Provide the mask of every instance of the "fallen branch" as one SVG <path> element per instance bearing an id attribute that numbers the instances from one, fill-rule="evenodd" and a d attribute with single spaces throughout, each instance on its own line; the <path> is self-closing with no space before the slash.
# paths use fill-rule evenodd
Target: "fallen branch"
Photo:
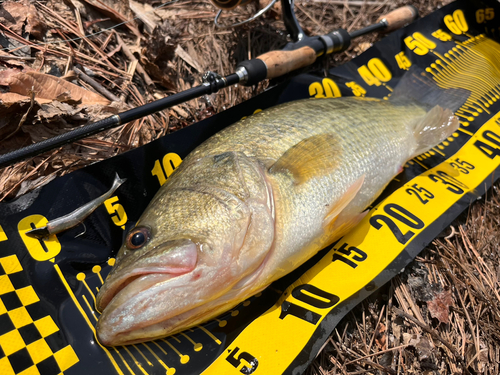
<path id="1" fill-rule="evenodd" d="M 76 67 L 73 67 L 73 69 L 79 78 L 91 86 L 97 91 L 108 99 L 112 101 L 120 101 L 120 99 L 113 94 L 96 81 L 82 71 Z"/>

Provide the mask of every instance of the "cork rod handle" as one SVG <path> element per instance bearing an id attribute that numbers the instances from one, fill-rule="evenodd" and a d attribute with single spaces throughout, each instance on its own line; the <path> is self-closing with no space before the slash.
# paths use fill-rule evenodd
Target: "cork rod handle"
<path id="1" fill-rule="evenodd" d="M 267 77 L 265 78 L 271 79 L 285 74 L 295 70 L 312 64 L 316 59 L 316 52 L 311 47 L 305 46 L 296 50 L 288 51 L 272 51 L 261 55 L 256 58 L 259 59 L 265 63 L 267 67 Z"/>
<path id="2" fill-rule="evenodd" d="M 385 19 L 388 25 L 384 30 L 384 32 L 388 32 L 402 27 L 407 24 L 415 20 L 418 16 L 418 9 L 411 5 L 407 5 L 397 9 L 385 15 L 382 15 L 376 22 L 380 22 Z"/>

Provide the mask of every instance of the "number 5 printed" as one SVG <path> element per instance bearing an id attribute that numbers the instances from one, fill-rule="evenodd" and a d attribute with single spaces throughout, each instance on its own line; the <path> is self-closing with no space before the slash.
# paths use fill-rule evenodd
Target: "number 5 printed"
<path id="1" fill-rule="evenodd" d="M 252 367 L 243 366 L 240 371 L 243 374 L 251 374 L 257 369 L 258 365 L 258 360 L 253 356 L 247 352 L 241 352 L 237 359 L 236 356 L 237 352 L 240 350 L 237 346 L 234 350 L 232 350 L 226 359 L 230 364 L 237 368 L 241 365 L 243 359 Z"/>
<path id="2" fill-rule="evenodd" d="M 124 231 L 125 225 L 128 219 L 127 215 L 123 206 L 119 203 L 117 203 L 119 199 L 117 196 L 113 196 L 105 201 L 104 204 L 107 211 L 110 215 L 115 225 L 121 227 Z"/>

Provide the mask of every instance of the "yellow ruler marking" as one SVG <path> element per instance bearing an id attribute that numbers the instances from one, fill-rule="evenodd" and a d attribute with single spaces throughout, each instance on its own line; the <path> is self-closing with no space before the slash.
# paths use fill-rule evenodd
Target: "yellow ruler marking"
<path id="1" fill-rule="evenodd" d="M 500 77 L 498 70 L 494 70 L 488 69 L 488 65 L 495 66 L 496 62 L 493 60 L 498 60 L 500 54 L 496 42 L 492 47 L 494 48 L 488 48 L 486 51 L 483 46 L 491 46 L 491 40 L 482 35 L 477 38 L 478 41 L 473 48 L 468 46 L 462 45 L 457 46 L 457 50 L 460 49 L 466 50 L 469 55 L 474 55 L 478 56 L 471 61 L 468 61 L 475 63 L 480 62 L 483 60 L 489 61 L 489 64 L 481 64 L 481 63 L 473 65 L 476 69 L 476 67 L 482 70 L 483 75 L 486 79 L 490 80 L 490 82 L 494 87 L 494 91 L 496 91 L 495 98 L 498 100 L 500 92 L 496 86 L 498 85 L 498 81 L 492 80 L 492 76 Z M 483 52 L 480 55 L 476 50 Z M 482 43 L 478 43 L 480 39 L 482 39 Z"/>
<path id="2" fill-rule="evenodd" d="M 161 365 L 163 367 L 167 370 L 167 375 L 173 374 L 176 372 L 175 369 L 176 368 L 171 368 L 166 365 L 154 352 L 146 343 L 142 343 L 149 351 Z"/>
<path id="3" fill-rule="evenodd" d="M 227 321 L 225 320 L 214 319 L 219 323 L 219 327 L 223 327 L 227 325 Z"/>
<path id="4" fill-rule="evenodd" d="M 436 61 L 436 64 L 440 65 L 444 68 L 440 73 L 445 77 L 453 81 L 454 84 L 459 83 L 457 86 L 462 88 L 466 88 L 471 91 L 472 94 L 469 98 L 466 103 L 473 103 L 489 114 L 490 113 L 487 109 L 490 104 L 490 100 L 482 98 L 484 95 L 488 96 L 488 88 L 493 89 L 494 87 L 477 75 L 469 73 L 467 67 L 461 66 L 461 64 L 454 55 L 452 49 L 448 52 L 456 59 L 447 63 L 447 66 L 444 66 L 442 61 Z M 480 85 L 477 81 L 479 80 L 483 81 L 484 85 Z M 448 53 L 444 55 L 450 56 Z M 473 64 L 476 62 L 470 62 Z"/>
<path id="5" fill-rule="evenodd" d="M 117 349 L 113 347 L 114 350 L 120 358 L 128 370 L 132 375 L 135 375 L 135 373 L 130 367 L 128 363 L 128 362 Z"/>
<path id="6" fill-rule="evenodd" d="M 145 375 L 149 375 L 144 369 L 140 363 L 134 356 L 127 347 L 128 346 L 122 346 L 123 349 L 127 352 L 134 362 L 141 372 Z"/>
<path id="7" fill-rule="evenodd" d="M 430 169 L 421 163 L 415 158 L 413 160 L 425 169 L 427 170 Z"/>
<path id="8" fill-rule="evenodd" d="M 186 338 L 189 341 L 193 344 L 193 348 L 195 351 L 199 351 L 202 350 L 203 346 L 201 343 L 197 343 L 188 336 L 183 332 L 179 333 Z"/>
<path id="9" fill-rule="evenodd" d="M 96 334 L 95 329 L 73 292 L 57 264 L 54 264 L 54 267 L 67 291 L 80 313 L 93 333 L 95 338 Z M 122 371 L 111 354 L 106 347 L 102 346 L 96 338 L 96 341 L 98 344 L 104 351 L 115 368 L 119 375 L 123 375 Z M 132 374 L 134 373 L 129 369 Z M 124 361 L 127 367 L 126 361 Z"/>
<path id="10" fill-rule="evenodd" d="M 221 341 L 215 336 L 205 328 L 202 326 L 196 326 L 202 330 L 209 336 L 219 345 L 221 345 Z"/>
<path id="11" fill-rule="evenodd" d="M 100 273 L 101 269 L 102 268 L 98 265 L 96 265 L 92 268 L 92 272 L 98 275 L 99 280 L 100 278 L 101 285 L 104 284 L 103 278 L 102 277 Z"/>
<path id="12" fill-rule="evenodd" d="M 132 344 L 132 345 L 139 353 L 147 363 L 149 366 L 153 366 L 153 365 L 149 360 L 135 344 Z"/>
<path id="13" fill-rule="evenodd" d="M 82 295 L 82 297 L 84 300 L 91 314 L 94 318 L 96 321 L 97 323 L 98 319 L 95 315 L 95 313 L 90 304 L 85 296 L 86 295 Z"/>
<path id="14" fill-rule="evenodd" d="M 170 342 L 165 339 L 160 339 L 164 342 L 171 348 L 172 348 L 179 357 L 182 364 L 189 362 L 190 358 L 188 355 L 184 355 L 179 352 Z"/>
<path id="15" fill-rule="evenodd" d="M 179 343 L 181 343 L 181 341 L 175 336 L 171 336 L 169 337 L 175 340 Z"/>
<path id="16" fill-rule="evenodd" d="M 445 154 L 440 151 L 436 148 L 435 147 L 431 149 L 443 156 L 447 156 Z"/>
<path id="17" fill-rule="evenodd" d="M 8 238 L 4 230 L 0 224 L 0 242 L 2 242 L 8 240 Z"/>
<path id="18" fill-rule="evenodd" d="M 472 136 L 475 134 L 473 133 L 461 128 L 458 128 L 458 132 L 459 131 L 470 136 Z"/>
<path id="19" fill-rule="evenodd" d="M 96 301 L 95 296 L 88 284 L 86 282 L 86 275 L 82 272 L 81 272 L 76 275 L 77 280 L 81 281 L 89 292 L 93 299 L 95 306 Z"/>
<path id="20" fill-rule="evenodd" d="M 470 116 L 468 116 L 464 114 L 460 114 L 458 110 L 455 114 L 456 116 L 461 117 L 469 121 L 474 121 L 474 118 Z"/>
<path id="21" fill-rule="evenodd" d="M 166 355 L 167 355 L 167 352 L 155 341 L 151 341 Z"/>
<path id="22" fill-rule="evenodd" d="M 459 69 L 456 67 L 454 62 L 443 64 L 443 61 L 437 59 L 436 63 L 431 64 L 431 66 L 425 70 L 433 75 L 439 86 L 446 88 L 462 88 L 471 92 L 471 94 L 462 108 L 469 106 L 473 108 L 473 104 L 477 105 L 489 114 L 486 108 L 489 107 L 491 100 L 481 98 L 485 95 L 488 95 L 488 83 L 485 81 L 485 85 L 481 85 L 476 82 L 482 78 L 474 74 L 469 73 L 469 69 Z M 469 121 L 472 121 L 473 117 L 468 117 Z M 437 70 L 435 74 L 432 69 Z M 437 69 L 439 64 L 441 69 Z"/>

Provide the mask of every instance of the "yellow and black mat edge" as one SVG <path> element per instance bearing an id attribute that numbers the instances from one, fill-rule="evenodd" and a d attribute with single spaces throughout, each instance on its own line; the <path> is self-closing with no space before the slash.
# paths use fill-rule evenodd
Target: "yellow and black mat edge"
<path id="1" fill-rule="evenodd" d="M 495 48 L 484 35 L 496 36 L 500 31 L 495 17 L 500 17 L 498 3 L 458 1 L 387 37 L 352 62 L 331 70 L 325 79 L 308 73 L 288 81 L 241 105 L 138 149 L 57 179 L 37 192 L 28 194 L 14 201 L 0 204 L 0 262 L 5 272 L 0 278 L 0 374 L 83 374 L 92 371 L 97 374 L 120 374 L 273 373 L 301 373 L 314 358 L 317 352 L 340 319 L 366 296 L 395 275 L 444 228 L 467 207 L 474 194 L 482 194 L 496 177 L 500 155 L 500 133 L 491 123 L 486 131 L 479 126 L 488 122 L 500 110 L 496 96 L 500 86 L 495 83 L 491 90 L 484 90 L 476 83 L 497 79 L 497 56 L 481 47 Z M 157 190 L 181 159 L 206 138 L 236 120 L 257 110 L 286 101 L 310 97 L 349 95 L 388 97 L 398 79 L 410 65 L 415 64 L 428 71 L 442 85 L 464 84 L 461 76 L 467 68 L 461 60 L 492 66 L 491 77 L 483 73 L 465 83 L 472 85 L 477 100 L 461 111 L 462 132 L 435 150 L 410 162 L 374 206 L 375 224 L 388 223 L 381 218 L 385 200 L 407 190 L 427 191 L 439 199 L 439 194 L 447 194 L 440 204 L 443 209 L 439 217 L 421 227 L 418 221 L 409 222 L 413 235 L 403 226 L 400 240 L 407 242 L 388 256 L 351 242 L 356 233 L 326 250 L 295 272 L 274 284 L 267 290 L 213 321 L 178 335 L 143 345 L 102 349 L 95 340 L 93 328 L 98 315 L 93 306 L 96 291 L 109 271 L 125 230 L 132 225 Z M 81 228 L 72 229 L 48 241 L 31 242 L 23 232 L 64 214 L 109 189 L 115 172 L 130 179 L 110 200 L 86 221 L 87 234 L 75 239 Z M 470 142 L 480 142 L 482 155 L 489 155 L 481 165 L 461 156 L 457 170 L 449 169 L 450 160 L 440 174 L 430 172 Z M 407 212 L 420 221 L 420 208 L 399 196 L 387 212 L 397 217 Z M 353 287 L 336 280 L 337 270 L 343 276 L 351 275 L 352 269 L 357 270 L 359 287 Z M 459 174 L 472 165 L 476 172 L 491 168 L 486 177 L 471 178 Z M 300 311 L 307 311 L 315 319 L 313 324 L 301 318 Z M 396 249 L 389 231 L 382 245 Z M 423 176 L 427 180 L 413 189 L 413 178 Z M 326 259 L 330 264 L 319 271 L 309 272 Z M 484 139 L 474 135 L 479 129 L 490 138 Z M 280 335 L 277 323 L 282 325 L 282 340 L 270 336 Z M 379 257 L 383 262 L 369 263 Z M 381 225 L 378 230 L 386 231 L 387 227 Z M 273 339 L 276 345 L 270 350 Z"/>

